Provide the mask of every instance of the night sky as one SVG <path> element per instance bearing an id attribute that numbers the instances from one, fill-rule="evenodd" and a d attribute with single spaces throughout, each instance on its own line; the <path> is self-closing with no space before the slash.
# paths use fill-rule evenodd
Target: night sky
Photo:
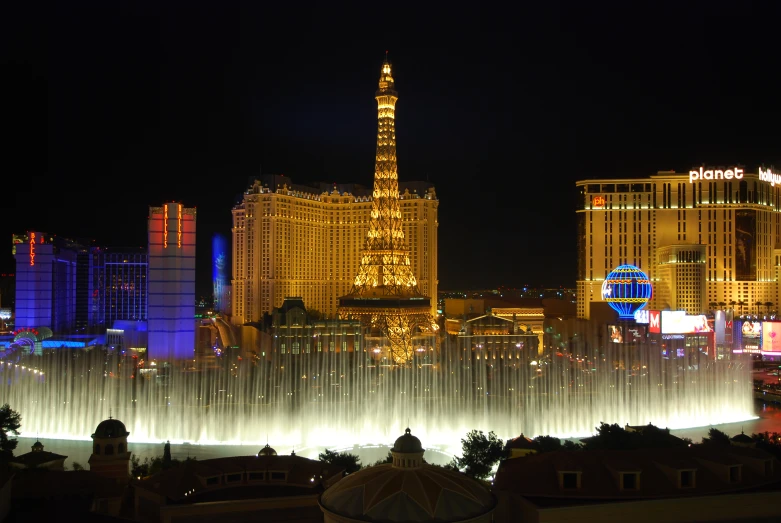
<path id="1" fill-rule="evenodd" d="M 198 293 L 209 293 L 211 235 L 217 232 L 230 236 L 231 210 L 253 174 L 285 174 L 298 182 L 317 181 L 372 184 L 376 125 L 375 91 L 384 54 L 388 50 L 399 95 L 396 118 L 400 180 L 430 180 L 440 196 L 439 289 L 531 285 L 574 286 L 576 266 L 575 180 L 597 177 L 646 176 L 660 170 L 684 170 L 704 164 L 781 165 L 779 2 L 581 3 L 529 3 L 517 8 L 448 3 L 438 9 L 363 3 L 343 9 L 334 4 L 287 3 L 292 9 L 269 8 L 266 2 L 69 2 L 3 7 L 1 33 L 3 152 L 4 210 L 0 233 L 7 243 L 0 260 L 2 271 L 13 271 L 10 233 L 37 229 L 64 236 L 90 237 L 105 245 L 145 245 L 147 208 L 173 199 L 198 208 Z"/>

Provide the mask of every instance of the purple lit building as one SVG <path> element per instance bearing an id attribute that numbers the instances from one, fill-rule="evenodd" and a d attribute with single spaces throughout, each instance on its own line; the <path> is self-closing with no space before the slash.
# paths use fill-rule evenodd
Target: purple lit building
<path id="1" fill-rule="evenodd" d="M 150 207 L 148 221 L 148 357 L 153 360 L 181 360 L 194 358 L 195 342 L 195 254 L 196 208 L 186 208 L 180 203 L 170 202 L 158 207 Z"/>
<path id="2" fill-rule="evenodd" d="M 13 240 L 14 254 L 16 262 L 16 276 L 15 325 L 16 329 L 46 327 L 55 332 L 71 331 L 77 328 L 77 307 L 78 287 L 77 283 L 79 254 L 84 248 L 67 240 L 59 239 L 42 232 L 32 231 L 25 234 L 14 235 Z"/>

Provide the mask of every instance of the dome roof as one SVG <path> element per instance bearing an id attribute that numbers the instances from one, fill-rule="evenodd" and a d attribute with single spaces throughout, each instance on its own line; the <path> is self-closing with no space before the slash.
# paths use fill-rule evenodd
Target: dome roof
<path id="1" fill-rule="evenodd" d="M 412 469 L 395 467 L 390 464 L 382 464 L 362 469 L 342 479 L 323 493 L 320 500 L 322 511 L 361 521 L 423 522 L 432 520 L 442 523 L 465 521 L 491 512 L 496 504 L 496 499 L 488 489 L 478 482 L 458 472 L 427 464 Z M 403 436 L 398 439 L 405 443 L 411 441 Z"/>
<path id="2" fill-rule="evenodd" d="M 267 444 L 259 451 L 258 456 L 276 456 L 277 452 Z"/>
<path id="3" fill-rule="evenodd" d="M 124 424 L 119 420 L 110 418 L 101 422 L 96 429 L 94 434 L 92 434 L 92 438 L 110 438 L 127 437 L 129 434 Z"/>
<path id="4" fill-rule="evenodd" d="M 741 433 L 731 438 L 731 441 L 739 443 L 752 443 L 755 441 L 749 436 L 745 435 L 745 434 L 746 433 L 742 432 Z"/>
<path id="5" fill-rule="evenodd" d="M 407 428 L 404 435 L 397 438 L 392 449 L 393 452 L 406 453 L 420 453 L 424 452 L 420 440 L 416 437 L 411 435 L 411 429 Z"/>

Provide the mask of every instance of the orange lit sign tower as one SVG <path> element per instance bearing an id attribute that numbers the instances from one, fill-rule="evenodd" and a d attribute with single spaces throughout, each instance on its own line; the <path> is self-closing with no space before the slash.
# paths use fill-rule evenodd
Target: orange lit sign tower
<path id="1" fill-rule="evenodd" d="M 154 360 L 193 360 L 195 346 L 195 245 L 195 208 L 186 208 L 180 203 L 166 203 L 159 207 L 150 207 L 149 221 L 148 302 L 148 356 Z"/>

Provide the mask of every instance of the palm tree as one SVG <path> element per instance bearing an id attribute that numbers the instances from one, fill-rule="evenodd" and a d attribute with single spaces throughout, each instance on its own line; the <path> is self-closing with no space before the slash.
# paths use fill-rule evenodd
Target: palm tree
<path id="1" fill-rule="evenodd" d="M 757 313 L 758 315 L 761 314 L 760 308 L 764 305 L 764 303 L 760 301 L 758 301 L 754 304 L 757 306 Z"/>
<path id="2" fill-rule="evenodd" d="M 735 307 L 737 304 L 738 303 L 734 300 L 730 300 L 729 304 L 731 309 L 734 311 Z"/>
<path id="3" fill-rule="evenodd" d="M 748 304 L 747 302 L 743 300 L 739 300 L 737 303 L 737 304 L 740 309 L 740 313 L 742 317 L 744 309 Z"/>
<path id="4" fill-rule="evenodd" d="M 722 301 L 723 302 L 718 302 L 718 307 L 723 310 L 726 306 L 728 304 Z"/>
<path id="5" fill-rule="evenodd" d="M 709 306 L 711 310 L 715 310 L 718 306 L 718 303 L 715 302 L 711 302 L 710 301 Z"/>
<path id="6" fill-rule="evenodd" d="M 767 310 L 767 313 L 770 314 L 771 310 L 771 309 L 774 305 L 774 303 L 769 301 L 768 301 L 764 303 L 764 304 Z"/>

